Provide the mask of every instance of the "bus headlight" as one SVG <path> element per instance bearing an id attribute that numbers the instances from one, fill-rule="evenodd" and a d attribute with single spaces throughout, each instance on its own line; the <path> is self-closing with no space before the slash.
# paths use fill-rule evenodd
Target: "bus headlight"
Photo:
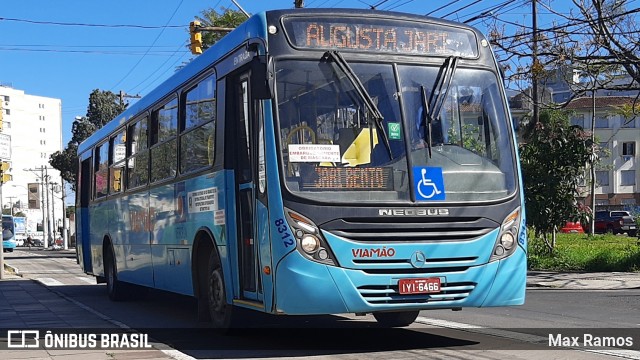
<path id="1" fill-rule="evenodd" d="M 493 249 L 489 262 L 499 260 L 508 257 L 514 252 L 517 247 L 516 244 L 516 240 L 519 234 L 521 222 L 521 212 L 519 207 L 508 215 L 502 223 L 498 237 Z"/>
<path id="2" fill-rule="evenodd" d="M 301 238 L 300 243 L 301 248 L 306 252 L 306 253 L 311 254 L 315 252 L 319 247 L 319 239 L 313 235 L 305 235 Z"/>
<path id="3" fill-rule="evenodd" d="M 510 232 L 506 232 L 501 235 L 500 242 L 503 247 L 507 250 L 511 249 L 515 243 L 515 239 L 513 234 Z"/>
<path id="4" fill-rule="evenodd" d="M 337 265 L 335 259 L 320 231 L 313 221 L 292 210 L 285 208 L 285 215 L 287 222 L 290 226 L 296 240 L 296 247 L 299 252 L 307 258 L 314 261 L 329 265 Z"/>

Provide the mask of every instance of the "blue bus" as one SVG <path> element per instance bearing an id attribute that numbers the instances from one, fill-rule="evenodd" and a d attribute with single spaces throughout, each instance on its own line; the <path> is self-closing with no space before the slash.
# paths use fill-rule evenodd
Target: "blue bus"
<path id="1" fill-rule="evenodd" d="M 2 215 L 2 228 L 3 252 L 13 252 L 17 245 L 15 234 L 14 218 L 10 215 Z"/>
<path id="2" fill-rule="evenodd" d="M 79 162 L 77 208 L 78 260 L 85 272 L 106 283 L 108 296 L 115 301 L 126 297 L 132 284 L 196 297 L 199 315 L 220 329 L 232 325 L 238 307 L 274 314 L 372 314 L 383 327 L 411 325 L 421 310 L 520 305 L 524 303 L 526 278 L 526 241 L 522 183 L 515 137 L 499 68 L 487 39 L 473 27 L 429 17 L 378 11 L 334 9 L 273 10 L 254 15 L 82 143 L 78 149 Z"/>

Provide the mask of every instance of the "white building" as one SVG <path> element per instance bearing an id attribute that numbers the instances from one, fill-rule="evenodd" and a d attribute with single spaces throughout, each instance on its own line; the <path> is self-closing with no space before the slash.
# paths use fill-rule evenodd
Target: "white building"
<path id="1" fill-rule="evenodd" d="M 11 148 L 10 159 L 1 159 L 10 162 L 12 180 L 2 185 L 2 209 L 13 208 L 14 213 L 21 211 L 27 215 L 27 231 L 41 236 L 42 232 L 36 233 L 39 228 L 41 230 L 44 217 L 44 233 L 47 239 L 59 236 L 55 232 L 62 223 L 63 206 L 61 188 L 62 180 L 59 172 L 49 166 L 49 158 L 51 154 L 62 149 L 62 112 L 60 99 L 31 95 L 11 87 L 0 84 L 0 107 L 3 123 L 2 134 L 11 136 Z M 29 184 L 38 183 L 39 194 L 34 194 L 29 198 L 28 190 Z M 43 181 L 48 185 L 48 191 L 44 192 Z M 37 204 L 38 209 L 30 209 Z"/>
<path id="2" fill-rule="evenodd" d="M 615 96 L 602 96 L 596 97 L 595 114 L 595 134 L 599 147 L 604 150 L 600 153 L 601 159 L 600 163 L 596 168 L 596 206 L 617 205 L 635 206 L 640 205 L 640 162 L 638 158 L 638 147 L 640 143 L 640 119 L 634 116 L 628 119 L 621 116 L 618 110 L 623 105 L 633 105 L 635 97 Z M 566 108 L 575 112 L 571 119 L 572 124 L 580 126 L 587 130 L 591 129 L 591 122 L 593 111 L 593 101 L 591 97 L 575 98 Z M 587 188 L 581 189 L 589 204 L 590 200 L 587 194 Z"/>

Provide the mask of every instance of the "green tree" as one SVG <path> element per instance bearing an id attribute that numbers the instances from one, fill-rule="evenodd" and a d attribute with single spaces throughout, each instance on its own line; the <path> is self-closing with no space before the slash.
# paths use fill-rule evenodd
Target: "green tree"
<path id="1" fill-rule="evenodd" d="M 630 7 L 628 1 L 610 0 L 574 0 L 567 3 L 569 11 L 555 9 L 552 2 L 537 1 L 537 6 L 541 12 L 545 12 L 544 22 L 548 24 L 553 19 L 552 25 L 538 26 L 536 30 L 537 36 L 534 48 L 534 30 L 530 24 L 522 24 L 514 27 L 505 25 L 501 11 L 496 11 L 486 19 L 490 27 L 489 36 L 506 76 L 506 82 L 509 87 L 527 89 L 536 79 L 539 83 L 539 100 L 541 106 L 554 106 L 544 84 L 548 80 L 554 80 L 556 69 L 566 69 L 566 82 L 571 85 L 574 93 L 573 97 L 583 96 L 594 90 L 602 89 L 613 90 L 640 90 L 640 23 L 637 16 L 640 9 Z M 582 79 L 582 84 L 574 85 L 574 71 L 578 71 Z M 620 81 L 622 75 L 629 75 L 629 82 Z"/>
<path id="2" fill-rule="evenodd" d="M 105 91 L 94 89 L 89 97 L 89 104 L 86 116 L 75 120 L 72 126 L 72 138 L 65 149 L 51 154 L 49 162 L 51 166 L 60 171 L 62 178 L 71 184 L 72 189 L 76 191 L 76 177 L 78 166 L 77 150 L 80 143 L 86 139 L 98 129 L 125 110 L 127 105 L 126 103 L 121 103 L 118 96 L 110 91 Z"/>
<path id="3" fill-rule="evenodd" d="M 545 110 L 541 113 L 540 120 L 520 149 L 521 163 L 523 174 L 525 199 L 527 218 L 527 225 L 535 231 L 536 238 L 542 239 L 551 253 L 554 249 L 556 232 L 567 220 L 581 217 L 580 210 L 577 205 L 575 199 L 578 194 L 579 179 L 592 153 L 592 143 L 589 133 L 577 126 L 570 126 L 568 113 L 560 110 Z"/>
<path id="4" fill-rule="evenodd" d="M 201 26 L 206 27 L 213 27 L 236 28 L 247 19 L 246 15 L 240 11 L 233 10 L 229 8 L 221 7 L 219 12 L 211 8 L 202 11 L 200 16 L 196 16 L 195 19 L 201 22 Z M 224 31 L 203 31 L 202 36 L 203 48 L 205 49 L 212 46 L 214 44 L 228 33 Z"/>

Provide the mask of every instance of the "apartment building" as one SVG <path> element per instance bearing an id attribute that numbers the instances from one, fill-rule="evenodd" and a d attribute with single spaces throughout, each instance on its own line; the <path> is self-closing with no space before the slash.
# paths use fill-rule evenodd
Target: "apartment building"
<path id="1" fill-rule="evenodd" d="M 625 118 L 619 111 L 624 105 L 639 106 L 638 91 L 626 89 L 623 85 L 632 83 L 632 79 L 627 75 L 621 75 L 611 80 L 610 86 L 621 86 L 622 90 L 597 90 L 595 94 L 595 112 L 592 95 L 575 98 L 574 88 L 587 88 L 586 84 L 580 84 L 579 72 L 568 65 L 548 72 L 549 78 L 540 81 L 539 90 L 539 97 L 542 103 L 566 104 L 565 109 L 572 112 L 571 123 L 583 127 L 586 131 L 591 131 L 593 114 L 595 113 L 594 133 L 600 149 L 599 153 L 600 159 L 596 167 L 596 182 L 595 197 L 597 207 L 632 208 L 640 206 L 640 162 L 639 158 L 640 144 L 640 116 Z M 516 123 L 530 116 L 532 110 L 531 97 L 531 88 L 522 92 L 511 92 L 509 98 L 512 117 Z M 591 204 L 588 182 L 580 188 L 580 202 Z M 586 173 L 585 179 L 590 178 Z"/>
<path id="2" fill-rule="evenodd" d="M 10 157 L 1 159 L 10 163 L 12 180 L 2 184 L 2 209 L 12 209 L 13 213 L 22 212 L 27 215 L 27 231 L 39 235 L 53 233 L 62 223 L 63 206 L 62 195 L 62 180 L 59 172 L 51 168 L 48 162 L 51 154 L 62 149 L 62 105 L 60 99 L 31 95 L 7 85 L 0 84 L 0 110 L 2 114 L 2 130 L 3 138 L 10 138 Z M 38 189 L 38 193 L 29 192 L 30 184 L 39 184 L 31 186 L 31 191 Z M 45 190 L 43 182 L 48 185 Z"/>
<path id="3" fill-rule="evenodd" d="M 592 125 L 594 112 L 593 99 L 589 97 L 576 98 L 567 105 L 567 109 L 574 112 L 571 118 L 572 125 L 577 125 L 589 130 L 594 126 L 596 141 L 600 149 L 599 154 L 600 160 L 596 167 L 596 187 L 595 192 L 596 206 L 620 205 L 627 206 L 635 206 L 640 205 L 640 162 L 638 158 L 638 147 L 640 143 L 640 118 L 633 116 L 626 118 L 620 114 L 620 108 L 625 105 L 632 105 L 636 97 L 624 96 L 595 96 L 595 121 Z M 587 187 L 579 189 L 587 204 L 591 203 Z"/>

